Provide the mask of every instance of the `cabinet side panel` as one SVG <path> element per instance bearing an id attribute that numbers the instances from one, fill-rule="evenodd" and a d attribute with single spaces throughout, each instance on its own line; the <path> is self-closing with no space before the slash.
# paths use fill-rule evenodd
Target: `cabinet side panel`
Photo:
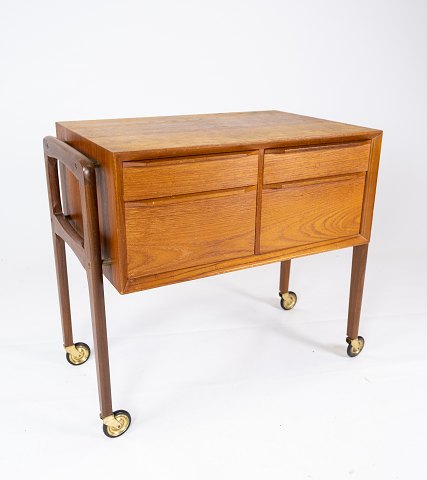
<path id="1" fill-rule="evenodd" d="M 118 232 L 120 231 L 118 205 L 121 205 L 116 196 L 115 177 L 115 161 L 111 153 L 101 148 L 60 125 L 57 125 L 57 138 L 63 141 L 90 158 L 98 162 L 101 167 L 96 170 L 97 176 L 97 188 L 102 255 L 103 259 L 111 259 L 111 264 L 103 266 L 103 273 L 121 294 L 125 284 L 123 272 L 124 259 L 120 255 Z M 66 171 L 61 173 L 63 203 L 66 210 L 73 220 L 78 231 L 83 233 L 81 205 L 78 184 L 71 174 Z"/>
<path id="2" fill-rule="evenodd" d="M 370 157 L 368 170 L 366 178 L 362 216 L 360 234 L 369 241 L 370 239 L 375 198 L 378 173 L 382 139 L 382 133 L 372 139 Z"/>

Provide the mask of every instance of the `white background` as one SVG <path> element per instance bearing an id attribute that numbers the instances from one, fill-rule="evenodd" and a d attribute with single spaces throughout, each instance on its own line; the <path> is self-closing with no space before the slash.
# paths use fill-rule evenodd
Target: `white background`
<path id="1" fill-rule="evenodd" d="M 424 478 L 427 435 L 427 391 L 426 160 L 427 9 L 424 1 L 281 1 L 277 0 L 215 1 L 4 1 L 0 2 L 1 89 L 0 286 L 0 461 L 2 478 L 33 479 L 117 478 L 132 479 L 393 479 Z M 114 408 L 128 409 L 133 417 L 132 427 L 121 439 L 107 440 L 100 427 L 94 360 L 76 369 L 66 364 L 62 348 L 42 150 L 42 136 L 54 134 L 54 121 L 253 110 L 276 109 L 383 129 L 384 135 L 373 233 L 369 256 L 361 331 L 367 341 L 364 353 L 355 359 L 346 358 L 345 332 L 351 253 L 349 249 L 294 261 L 290 287 L 298 293 L 299 303 L 293 312 L 283 312 L 278 305 L 278 264 L 121 297 L 106 283 Z M 76 341 L 92 342 L 85 276 L 77 261 L 68 255 Z"/>

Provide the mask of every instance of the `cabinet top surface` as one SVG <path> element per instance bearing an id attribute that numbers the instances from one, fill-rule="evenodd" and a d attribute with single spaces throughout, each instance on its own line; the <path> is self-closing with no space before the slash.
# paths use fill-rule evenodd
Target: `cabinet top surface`
<path id="1" fill-rule="evenodd" d="M 87 141 L 112 153 L 117 157 L 128 160 L 152 156 L 180 155 L 259 148 L 273 148 L 283 146 L 292 146 L 360 140 L 371 138 L 382 132 L 378 130 L 278 111 L 227 113 L 121 119 L 57 122 L 57 133 L 68 132 L 79 137 L 79 141 Z"/>

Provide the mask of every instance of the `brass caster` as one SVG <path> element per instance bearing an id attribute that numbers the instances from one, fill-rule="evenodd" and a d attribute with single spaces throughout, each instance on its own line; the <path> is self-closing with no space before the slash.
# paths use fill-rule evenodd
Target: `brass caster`
<path id="1" fill-rule="evenodd" d="M 131 423 L 131 417 L 128 411 L 122 410 L 116 410 L 113 414 L 106 417 L 102 418 L 103 424 L 103 431 L 105 435 L 111 438 L 115 438 L 120 436 L 124 434 L 128 429 Z"/>
<path id="2" fill-rule="evenodd" d="M 348 342 L 347 353 L 349 357 L 354 357 L 358 356 L 363 349 L 364 347 L 364 338 L 361 336 L 359 336 L 355 339 L 351 339 L 347 336 L 346 340 L 347 344 Z"/>
<path id="3" fill-rule="evenodd" d="M 66 352 L 66 358 L 69 363 L 73 365 L 80 365 L 86 362 L 90 356 L 90 349 L 88 345 L 82 342 L 81 342 L 68 346 L 64 347 Z"/>
<path id="4" fill-rule="evenodd" d="M 297 302 L 297 296 L 294 292 L 290 291 L 289 292 L 283 293 L 279 292 L 279 295 L 281 299 L 280 303 L 281 307 L 285 310 L 289 310 L 293 309 Z"/>

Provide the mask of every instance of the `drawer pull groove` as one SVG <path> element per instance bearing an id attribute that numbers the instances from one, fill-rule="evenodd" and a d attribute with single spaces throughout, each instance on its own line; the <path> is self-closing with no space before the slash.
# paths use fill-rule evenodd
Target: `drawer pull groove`
<path id="1" fill-rule="evenodd" d="M 178 195 L 166 197 L 155 198 L 143 200 L 127 202 L 125 204 L 125 208 L 144 207 L 152 207 L 192 201 L 203 200 L 213 198 L 226 197 L 248 192 L 255 190 L 257 186 L 250 186 L 248 187 L 242 187 L 230 189 L 226 189 L 217 191 Z"/>
<path id="2" fill-rule="evenodd" d="M 266 184 L 263 187 L 264 190 L 276 190 L 286 188 L 299 187 L 308 185 L 312 185 L 325 183 L 332 183 L 350 180 L 351 179 L 355 179 L 359 177 L 363 177 L 367 174 L 364 172 L 360 172 L 352 174 L 347 174 L 331 176 L 314 178 L 301 180 L 296 180 L 285 182 Z"/>

